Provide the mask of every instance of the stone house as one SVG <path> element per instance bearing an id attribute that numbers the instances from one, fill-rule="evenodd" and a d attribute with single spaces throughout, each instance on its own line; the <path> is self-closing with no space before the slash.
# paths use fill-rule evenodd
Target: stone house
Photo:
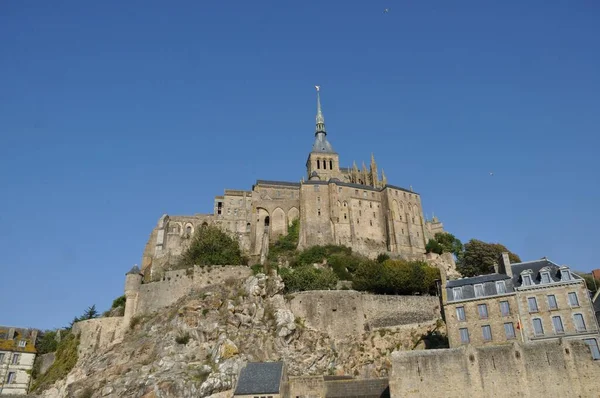
<path id="1" fill-rule="evenodd" d="M 507 253 L 503 253 L 493 274 L 448 281 L 443 281 L 442 299 L 450 346 L 455 347 L 467 344 L 478 346 L 505 343 L 510 340 L 529 342 L 562 339 L 576 339 L 586 341 L 595 359 L 600 359 L 600 352 L 598 348 L 599 331 L 594 309 L 583 278 L 571 272 L 568 266 L 560 266 L 545 258 L 533 261 L 511 264 Z"/>
<path id="2" fill-rule="evenodd" d="M 38 335 L 38 331 L 33 329 L 26 329 L 0 326 L 0 395 L 26 395 L 28 390 L 30 381 L 30 375 L 36 355 L 35 343 Z"/>
<path id="3" fill-rule="evenodd" d="M 389 184 L 383 170 L 379 171 L 373 154 L 368 169 L 363 162 L 360 170 L 354 162 L 353 167 L 341 167 L 338 154 L 328 140 L 319 92 L 317 92 L 317 111 L 314 141 L 306 163 L 306 177 L 299 182 L 258 180 L 251 190 L 225 190 L 224 195 L 215 196 L 213 213 L 184 216 L 163 215 L 151 234 L 143 255 L 141 268 L 146 278 L 172 264 L 187 246 L 193 233 L 203 225 L 216 225 L 238 239 L 243 252 L 255 262 L 263 262 L 268 254 L 269 243 L 287 233 L 288 226 L 295 220 L 299 219 L 299 249 L 317 245 L 335 244 L 349 246 L 356 252 L 372 257 L 382 253 L 414 259 L 424 259 L 426 242 L 438 232 L 443 232 L 443 225 L 436 217 L 428 221 L 424 215 L 421 196 L 412 190 Z"/>
<path id="4" fill-rule="evenodd" d="M 233 397 L 240 398 L 281 398 L 285 396 L 285 382 L 287 378 L 285 365 L 284 362 L 250 362 L 241 370 Z"/>

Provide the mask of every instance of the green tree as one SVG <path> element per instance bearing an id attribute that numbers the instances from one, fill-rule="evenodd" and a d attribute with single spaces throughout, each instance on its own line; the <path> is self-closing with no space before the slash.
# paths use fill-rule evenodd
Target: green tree
<path id="1" fill-rule="evenodd" d="M 95 304 L 86 309 L 84 313 L 79 319 L 82 320 L 87 320 L 97 318 L 99 315 L 98 310 L 97 312 Z"/>
<path id="2" fill-rule="evenodd" d="M 387 260 L 382 263 L 370 261 L 366 261 L 360 264 L 353 276 L 353 286 L 354 290 L 367 291 L 377 294 L 394 294 L 407 295 L 420 293 L 437 294 L 436 285 L 435 281 L 440 278 L 439 269 L 431 267 L 426 263 L 419 261 Z"/>
<path id="3" fill-rule="evenodd" d="M 38 338 L 35 344 L 36 350 L 38 355 L 46 354 L 47 353 L 56 351 L 58 345 L 57 336 L 57 330 L 45 330 Z"/>
<path id="4" fill-rule="evenodd" d="M 112 309 L 120 307 L 124 307 L 126 302 L 126 296 L 124 295 L 121 296 L 113 300 L 111 308 Z"/>
<path id="5" fill-rule="evenodd" d="M 318 269 L 312 266 L 301 266 L 291 270 L 286 268 L 282 270 L 280 274 L 283 280 L 287 292 L 292 292 L 314 290 L 322 290 L 335 289 L 338 281 L 338 278 L 331 269 Z"/>
<path id="6" fill-rule="evenodd" d="M 600 280 L 594 280 L 593 276 L 590 274 L 580 273 L 576 273 L 580 276 L 585 280 L 588 291 L 589 290 L 594 294 L 596 293 L 597 289 L 600 285 Z"/>
<path id="7" fill-rule="evenodd" d="M 511 263 L 521 262 L 519 256 L 509 251 L 504 245 L 497 243 L 487 243 L 476 239 L 472 239 L 464 245 L 464 250 L 461 256 L 458 258 L 457 269 L 464 277 L 468 277 L 492 273 L 494 272 L 494 265 L 499 263 L 502 252 L 508 252 Z"/>
<path id="8" fill-rule="evenodd" d="M 463 252 L 463 245 L 461 241 L 452 234 L 444 232 L 442 233 L 436 233 L 434 239 L 430 239 L 426 246 L 426 250 L 428 253 L 431 252 L 439 254 L 446 253 L 453 253 L 459 259 Z"/>
<path id="9" fill-rule="evenodd" d="M 215 226 L 205 226 L 198 228 L 188 249 L 184 252 L 181 262 L 177 268 L 182 268 L 194 265 L 241 265 L 243 259 L 238 242 Z"/>

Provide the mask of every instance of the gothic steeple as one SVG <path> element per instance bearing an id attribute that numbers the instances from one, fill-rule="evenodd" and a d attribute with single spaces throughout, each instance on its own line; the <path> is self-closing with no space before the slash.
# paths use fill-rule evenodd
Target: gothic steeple
<path id="1" fill-rule="evenodd" d="M 320 94 L 320 86 L 315 86 L 317 93 L 317 108 L 316 121 L 315 136 L 315 140 L 312 151 L 314 152 L 329 153 L 335 153 L 331 145 L 328 141 L 326 137 L 327 133 L 326 133 L 324 117 L 322 111 L 321 107 Z"/>

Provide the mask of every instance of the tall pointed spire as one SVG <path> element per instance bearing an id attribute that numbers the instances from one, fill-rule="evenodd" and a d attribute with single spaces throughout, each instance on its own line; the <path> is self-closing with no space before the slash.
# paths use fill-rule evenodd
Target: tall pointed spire
<path id="1" fill-rule="evenodd" d="M 316 120 L 315 137 L 315 141 L 313 145 L 313 152 L 330 153 L 335 153 L 331 145 L 327 140 L 326 136 L 325 123 L 323 114 L 321 109 L 320 92 L 320 86 L 315 86 L 317 93 L 317 111 Z"/>
<path id="2" fill-rule="evenodd" d="M 316 128 L 315 133 L 317 133 L 321 132 L 326 134 L 324 117 L 322 112 L 320 98 L 320 86 L 316 85 L 318 86 L 315 86 L 317 93 L 317 105 L 316 124 Z"/>

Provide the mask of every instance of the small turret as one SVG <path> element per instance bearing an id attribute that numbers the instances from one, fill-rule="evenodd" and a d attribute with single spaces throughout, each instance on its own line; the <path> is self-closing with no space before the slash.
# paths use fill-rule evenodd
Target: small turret
<path id="1" fill-rule="evenodd" d="M 126 299 L 123 323 L 122 327 L 124 331 L 129 327 L 131 320 L 135 314 L 137 309 L 137 305 L 140 287 L 142 283 L 143 275 L 140 270 L 137 264 L 132 267 L 130 271 L 126 273 L 125 290 L 125 295 Z"/>

